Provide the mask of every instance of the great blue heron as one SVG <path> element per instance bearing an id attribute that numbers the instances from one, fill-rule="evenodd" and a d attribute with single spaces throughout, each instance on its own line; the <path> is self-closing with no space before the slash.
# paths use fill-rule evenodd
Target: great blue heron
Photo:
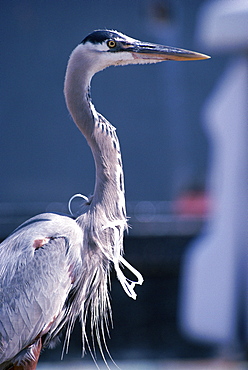
<path id="1" fill-rule="evenodd" d="M 100 346 L 104 328 L 107 324 L 110 307 L 108 292 L 109 269 L 113 265 L 119 280 L 127 294 L 135 299 L 136 295 L 134 291 L 135 284 L 142 284 L 142 277 L 123 257 L 123 234 L 127 226 L 124 191 L 124 181 L 120 148 L 115 128 L 100 114 L 96 111 L 90 97 L 90 82 L 95 73 L 111 65 L 119 65 L 153 63 L 168 60 L 195 60 L 209 58 L 203 54 L 139 41 L 116 31 L 98 30 L 90 34 L 75 48 L 70 57 L 66 71 L 64 91 L 67 106 L 76 124 L 88 142 L 95 160 L 96 180 L 93 196 L 85 200 L 80 215 L 75 219 L 68 216 L 51 213 L 40 214 L 28 220 L 18 227 L 0 246 L 0 282 L 1 286 L 0 297 L 0 369 L 35 369 L 37 364 L 41 348 L 47 345 L 66 326 L 64 350 L 67 351 L 70 334 L 76 319 L 79 315 L 82 326 L 82 339 L 87 341 L 85 329 L 86 319 L 89 314 L 92 329 L 95 333 Z M 126 266 L 136 277 L 134 282 L 126 278 L 119 266 Z"/>

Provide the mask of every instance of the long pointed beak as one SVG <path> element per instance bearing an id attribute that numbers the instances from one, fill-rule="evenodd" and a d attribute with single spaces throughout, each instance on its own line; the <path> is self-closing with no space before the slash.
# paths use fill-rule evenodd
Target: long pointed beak
<path id="1" fill-rule="evenodd" d="M 130 44 L 125 47 L 126 51 L 130 51 L 135 59 L 141 60 L 145 59 L 153 61 L 164 61 L 166 60 L 185 61 L 202 60 L 211 58 L 210 56 L 200 53 L 173 47 L 156 44 L 139 42 L 134 45 L 130 45 Z"/>

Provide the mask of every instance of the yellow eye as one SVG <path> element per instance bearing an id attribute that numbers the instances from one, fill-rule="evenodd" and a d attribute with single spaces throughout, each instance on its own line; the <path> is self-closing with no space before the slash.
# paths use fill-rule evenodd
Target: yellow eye
<path id="1" fill-rule="evenodd" d="M 110 48 L 114 48 L 116 46 L 116 42 L 113 40 L 108 40 L 107 42 L 107 46 Z"/>

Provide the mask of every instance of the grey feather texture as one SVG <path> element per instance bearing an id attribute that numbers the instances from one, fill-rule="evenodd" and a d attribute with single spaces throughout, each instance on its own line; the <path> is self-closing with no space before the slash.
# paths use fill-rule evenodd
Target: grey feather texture
<path id="1" fill-rule="evenodd" d="M 54 324 L 60 317 L 64 309 L 65 302 L 72 285 L 72 279 L 70 275 L 70 266 L 73 266 L 74 281 L 82 268 L 81 255 L 82 231 L 74 221 L 68 217 L 52 214 L 44 214 L 35 217 L 29 221 L 28 226 L 24 224 L 0 245 L 0 282 L 1 286 L 0 295 L 0 322 L 1 328 L 0 351 L 0 363 L 11 359 L 24 348 L 29 345 L 43 332 L 51 328 L 48 326 Z M 34 241 L 45 236 L 49 241 L 35 251 Z M 57 231 L 61 229 L 61 234 Z"/>

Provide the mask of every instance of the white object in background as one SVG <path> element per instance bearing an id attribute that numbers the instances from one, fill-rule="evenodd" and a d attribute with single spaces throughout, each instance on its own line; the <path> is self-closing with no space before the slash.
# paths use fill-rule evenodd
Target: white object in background
<path id="1" fill-rule="evenodd" d="M 246 297 L 248 292 L 248 199 L 248 61 L 244 56 L 231 64 L 209 101 L 206 111 L 206 121 L 212 144 L 212 154 L 210 170 L 210 195 L 214 207 L 204 235 L 193 244 L 186 257 L 184 266 L 181 308 L 181 325 L 185 332 L 192 337 L 218 343 L 237 341 L 240 316 L 243 310 L 248 317 L 248 306 Z"/>

